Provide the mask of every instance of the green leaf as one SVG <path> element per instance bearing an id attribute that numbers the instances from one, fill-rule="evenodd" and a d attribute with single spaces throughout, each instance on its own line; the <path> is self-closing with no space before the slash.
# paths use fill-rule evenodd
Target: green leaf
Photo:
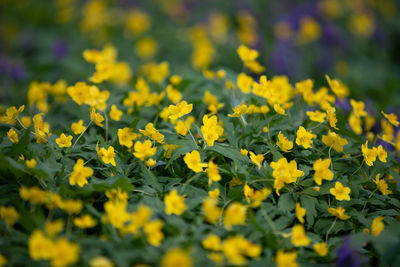
<path id="1" fill-rule="evenodd" d="M 284 193 L 286 194 L 282 194 L 279 199 L 278 206 L 281 210 L 286 211 L 292 211 L 295 207 L 296 203 L 291 193 Z"/>

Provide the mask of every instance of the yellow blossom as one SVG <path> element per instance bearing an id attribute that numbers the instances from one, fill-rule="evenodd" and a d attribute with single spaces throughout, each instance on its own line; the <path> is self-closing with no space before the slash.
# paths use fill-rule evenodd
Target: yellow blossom
<path id="1" fill-rule="evenodd" d="M 253 78 L 250 76 L 248 76 L 244 73 L 240 73 L 237 78 L 237 84 L 239 88 L 242 92 L 246 94 L 250 93 L 250 90 L 253 83 Z"/>
<path id="2" fill-rule="evenodd" d="M 190 169 L 194 171 L 195 172 L 202 172 L 204 167 L 208 167 L 206 163 L 201 163 L 201 160 L 199 152 L 196 150 L 191 151 L 193 152 L 187 153 L 186 153 L 184 157 L 184 161 L 188 167 Z"/>
<path id="3" fill-rule="evenodd" d="M 83 207 L 83 205 L 82 201 L 78 200 L 63 200 L 60 206 L 60 208 L 70 215 L 73 214 L 79 214 Z"/>
<path id="4" fill-rule="evenodd" d="M 329 107 L 326 111 L 328 121 L 331 127 L 335 129 L 339 129 L 336 126 L 337 121 L 336 114 L 335 115 L 336 109 L 333 107 Z"/>
<path id="5" fill-rule="evenodd" d="M 21 187 L 20 188 L 19 193 L 21 197 L 24 201 L 29 201 L 33 203 L 34 204 L 40 204 L 45 202 L 46 198 L 45 192 L 35 186 L 28 188 L 24 186 L 23 186 Z"/>
<path id="6" fill-rule="evenodd" d="M 324 242 L 320 243 L 317 243 L 313 245 L 314 250 L 319 256 L 323 256 L 322 257 L 327 255 L 328 253 L 328 247 L 326 243 Z"/>
<path id="7" fill-rule="evenodd" d="M 97 221 L 91 216 L 87 214 L 84 215 L 80 217 L 74 218 L 73 223 L 78 227 L 83 229 L 90 228 L 91 228 L 97 225 Z"/>
<path id="8" fill-rule="evenodd" d="M 283 135 L 281 131 L 280 131 L 278 135 L 278 139 L 276 143 L 281 150 L 285 152 L 289 152 L 293 147 L 293 142 L 288 140 L 288 138 Z"/>
<path id="9" fill-rule="evenodd" d="M 59 233 L 64 229 L 64 223 L 62 219 L 57 219 L 59 220 L 51 221 L 47 221 L 45 225 L 45 231 L 48 236 L 53 237 L 57 235 Z"/>
<path id="10" fill-rule="evenodd" d="M 376 151 L 378 157 L 380 161 L 385 163 L 387 162 L 386 158 L 387 160 L 387 154 L 386 150 L 381 146 L 383 145 L 380 145 L 376 148 L 374 148 Z"/>
<path id="11" fill-rule="evenodd" d="M 381 193 L 385 195 L 390 194 L 392 194 L 392 192 L 393 191 L 389 190 L 387 182 L 383 179 L 378 179 L 380 178 L 380 174 L 377 174 L 375 178 L 374 183 L 376 184 L 378 189 Z"/>
<path id="12" fill-rule="evenodd" d="M 79 261 L 80 249 L 79 245 L 75 243 L 69 241 L 63 238 L 60 238 L 53 242 L 51 256 L 51 265 L 54 266 L 60 267 L 67 266 L 77 263 Z"/>
<path id="13" fill-rule="evenodd" d="M 329 76 L 327 75 L 325 75 L 325 76 L 332 91 L 340 98 L 344 98 L 348 96 L 349 94 L 349 90 L 346 85 L 341 82 L 340 80 L 336 79 L 331 80 Z"/>
<path id="14" fill-rule="evenodd" d="M 228 114 L 229 117 L 239 117 L 244 114 L 247 114 L 248 112 L 248 108 L 246 104 L 240 104 L 242 105 L 238 105 L 233 108 L 234 113 L 232 114 Z"/>
<path id="15" fill-rule="evenodd" d="M 298 177 L 304 175 L 304 172 L 297 169 L 297 165 L 296 161 L 292 160 L 289 164 L 287 160 L 287 159 L 283 157 L 276 162 L 271 162 L 270 166 L 273 170 L 272 175 L 274 178 L 274 190 L 275 188 L 277 194 L 280 195 L 279 190 L 281 189 L 287 184 L 296 182 Z"/>
<path id="16" fill-rule="evenodd" d="M 151 168 L 154 167 L 157 163 L 157 161 L 153 160 L 155 159 L 150 158 L 146 161 L 145 165 L 146 163 L 146 167 L 147 166 Z"/>
<path id="17" fill-rule="evenodd" d="M 326 113 L 321 112 L 317 110 L 315 111 L 310 111 L 306 112 L 307 116 L 311 119 L 310 120 L 321 123 L 325 121 L 326 115 Z"/>
<path id="18" fill-rule="evenodd" d="M 92 169 L 88 167 L 84 167 L 84 163 L 83 159 L 78 159 L 75 164 L 72 172 L 69 178 L 69 181 L 72 186 L 76 184 L 82 187 L 86 184 L 88 184 L 87 177 L 89 177 L 93 175 L 93 171 Z"/>
<path id="19" fill-rule="evenodd" d="M 318 160 L 314 162 L 313 166 L 314 172 L 315 170 L 314 177 L 314 181 L 319 185 L 323 184 L 322 183 L 322 180 L 332 180 L 334 175 L 332 171 L 329 168 L 331 163 L 331 159 L 327 159 L 323 160 L 322 159 L 318 159 Z"/>
<path id="20" fill-rule="evenodd" d="M 179 196 L 177 190 L 174 189 L 168 194 L 164 197 L 164 202 L 166 207 L 165 210 L 166 214 L 169 215 L 173 214 L 180 215 L 186 210 L 186 205 L 184 201 L 185 200 L 185 196 Z"/>
<path id="21" fill-rule="evenodd" d="M 245 149 L 241 149 L 240 151 L 241 155 L 246 156 L 248 155 L 249 151 Z"/>
<path id="22" fill-rule="evenodd" d="M 300 223 L 304 224 L 304 217 L 306 214 L 306 209 L 301 206 L 300 203 L 296 203 L 296 206 L 295 211 L 297 219 L 301 222 Z"/>
<path id="23" fill-rule="evenodd" d="M 259 256 L 262 252 L 261 246 L 254 244 L 239 234 L 238 236 L 234 236 L 226 238 L 222 243 L 222 250 L 225 256 L 231 264 L 239 266 L 240 265 L 247 265 L 247 257 L 255 258 Z"/>
<path id="24" fill-rule="evenodd" d="M 183 136 L 186 136 L 192 125 L 195 121 L 195 119 L 193 116 L 189 116 L 185 121 L 181 120 L 179 120 L 176 122 L 175 129 L 177 133 Z"/>
<path id="25" fill-rule="evenodd" d="M 299 266 L 297 262 L 296 263 L 297 255 L 297 251 L 289 252 L 285 252 L 281 250 L 278 250 L 275 260 L 277 265 L 277 267 L 297 267 Z"/>
<path id="26" fill-rule="evenodd" d="M 143 59 L 150 59 L 154 57 L 158 49 L 158 45 L 156 41 L 152 38 L 150 37 L 146 37 L 141 39 L 136 43 L 135 47 L 135 51 L 138 56 Z"/>
<path id="27" fill-rule="evenodd" d="M 30 257 L 35 260 L 47 260 L 51 258 L 52 257 L 53 243 L 50 239 L 45 236 L 41 230 L 37 229 L 32 232 L 29 238 L 28 244 L 29 252 Z"/>
<path id="28" fill-rule="evenodd" d="M 242 225 L 246 224 L 246 221 L 247 207 L 243 205 L 238 202 L 232 202 L 224 212 L 224 220 L 223 220 L 225 228 L 229 230 L 235 225 Z"/>
<path id="29" fill-rule="evenodd" d="M 335 185 L 335 187 L 330 189 L 330 193 L 334 196 L 335 196 L 336 200 L 340 200 L 338 201 L 345 200 L 350 200 L 350 194 L 349 196 L 351 189 L 348 187 L 344 187 L 340 182 L 336 182 Z"/>
<path id="30" fill-rule="evenodd" d="M 302 126 L 300 126 L 296 133 L 296 143 L 299 147 L 300 145 L 307 149 L 310 148 L 311 148 L 313 142 L 312 139 L 317 137 L 316 136 L 315 134 L 312 134 L 312 130 L 308 131 Z"/>
<path id="31" fill-rule="evenodd" d="M 275 112 L 281 115 L 286 115 L 285 110 L 280 104 L 274 104 L 273 109 L 274 107 Z"/>
<path id="32" fill-rule="evenodd" d="M 210 197 L 208 197 L 204 199 L 202 203 L 202 212 L 205 220 L 208 222 L 213 224 L 214 223 L 219 219 L 221 213 L 221 209 L 217 206 L 217 200 Z"/>
<path id="33" fill-rule="evenodd" d="M 83 126 L 83 120 L 80 120 L 76 123 L 72 123 L 70 129 L 71 127 L 72 132 L 76 135 L 81 134 L 86 128 L 87 127 Z"/>
<path id="34" fill-rule="evenodd" d="M 172 75 L 170 78 L 170 83 L 174 85 L 178 85 L 182 80 L 182 77 L 178 75 Z"/>
<path id="35" fill-rule="evenodd" d="M 393 113 L 389 114 L 387 114 L 382 111 L 382 113 L 384 116 L 393 126 L 398 127 L 400 123 L 399 122 L 397 115 Z"/>
<path id="36" fill-rule="evenodd" d="M 368 141 L 366 141 L 366 143 L 362 145 L 362 152 L 364 159 L 365 163 L 369 166 L 372 166 L 374 161 L 376 161 L 377 153 L 376 149 L 372 148 L 368 148 Z"/>
<path id="37" fill-rule="evenodd" d="M 110 115 L 110 118 L 116 121 L 119 121 L 121 117 L 123 114 L 123 112 L 122 111 L 118 109 L 116 105 L 112 105 L 111 108 L 109 115 Z"/>
<path id="38" fill-rule="evenodd" d="M 72 140 L 73 137 L 69 135 L 70 136 L 66 136 L 63 132 L 60 137 L 56 139 L 56 142 L 60 148 L 66 147 L 70 147 L 72 144 L 71 140 Z"/>
<path id="39" fill-rule="evenodd" d="M 122 229 L 124 225 L 130 218 L 130 216 L 126 211 L 127 202 L 117 201 L 119 202 L 113 201 L 107 201 L 104 205 L 104 209 L 106 213 L 102 218 L 102 222 L 111 224 L 113 226 L 118 229 Z"/>
<path id="40" fill-rule="evenodd" d="M 163 222 L 160 220 L 155 220 L 153 221 L 147 222 L 144 226 L 144 232 L 149 243 L 150 244 L 154 246 L 159 246 L 164 238 L 164 235 L 162 231 Z"/>
<path id="41" fill-rule="evenodd" d="M 250 207 L 259 207 L 262 201 L 266 199 L 269 195 L 271 192 L 271 190 L 267 188 L 263 188 L 262 190 L 256 190 L 252 188 L 246 184 L 244 187 L 244 194 L 247 201 L 250 205 Z"/>
<path id="42" fill-rule="evenodd" d="M 164 154 L 167 159 L 171 158 L 172 154 L 172 153 L 175 149 L 179 147 L 179 145 L 169 144 L 163 144 L 163 149 L 164 147 L 165 152 Z"/>
<path id="43" fill-rule="evenodd" d="M 13 226 L 16 220 L 20 217 L 15 207 L 11 206 L 1 206 L 0 204 L 0 218 L 7 222 L 8 225 Z"/>
<path id="44" fill-rule="evenodd" d="M 177 89 L 173 88 L 173 86 L 172 85 L 168 85 L 166 89 L 167 95 L 167 96 L 171 101 L 173 104 L 177 104 L 182 99 L 182 95 Z"/>
<path id="45" fill-rule="evenodd" d="M 203 124 L 201 127 L 201 131 L 206 142 L 208 146 L 214 146 L 214 142 L 221 136 L 222 136 L 224 131 L 222 127 L 218 124 L 218 118 L 214 115 L 210 117 L 207 116 L 209 115 L 204 115 L 203 118 Z"/>
<path id="46" fill-rule="evenodd" d="M 328 135 L 323 135 L 322 137 L 322 141 L 326 146 L 331 147 L 337 152 L 342 152 L 343 150 L 343 146 L 349 143 L 348 142 L 346 139 L 342 138 L 337 134 L 334 132 L 329 131 Z"/>
<path id="47" fill-rule="evenodd" d="M 244 45 L 240 45 L 237 50 L 237 52 L 239 56 L 243 62 L 248 62 L 256 60 L 259 55 L 258 51 L 253 49 L 250 49 Z"/>
<path id="48" fill-rule="evenodd" d="M 193 265 L 192 260 L 189 254 L 189 253 L 182 249 L 176 248 L 172 248 L 168 250 L 168 251 L 163 257 L 161 261 L 161 267 L 192 267 Z"/>
<path id="49" fill-rule="evenodd" d="M 384 217 L 380 216 L 373 219 L 371 226 L 371 234 L 375 236 L 381 235 L 380 234 L 384 229 L 384 222 L 383 224 Z"/>
<path id="50" fill-rule="evenodd" d="M 35 167 L 37 163 L 35 159 L 33 158 L 29 160 L 26 160 L 26 166 L 29 168 L 33 168 Z"/>
<path id="51" fill-rule="evenodd" d="M 11 107 L 6 110 L 5 115 L 0 116 L 0 123 L 10 124 L 14 125 L 16 123 L 18 116 L 24 109 L 24 105 L 23 105 L 18 108 L 18 109 L 14 106 Z"/>
<path id="52" fill-rule="evenodd" d="M 7 133 L 7 135 L 9 139 L 12 143 L 18 143 L 19 141 L 17 132 L 13 129 L 11 128 Z"/>
<path id="53" fill-rule="evenodd" d="M 358 101 L 358 102 L 353 99 L 350 100 L 351 107 L 352 105 L 354 115 L 358 117 L 363 117 L 367 115 L 366 111 L 364 109 L 365 105 L 363 101 Z"/>
<path id="54" fill-rule="evenodd" d="M 119 144 L 127 147 L 130 148 L 133 146 L 133 140 L 137 139 L 138 135 L 135 133 L 132 132 L 134 131 L 130 128 L 121 128 L 123 129 L 118 129 L 117 133 L 119 142 Z"/>
<path id="55" fill-rule="evenodd" d="M 157 149 L 156 147 L 152 147 L 152 144 L 150 140 L 145 140 L 143 143 L 139 141 L 135 142 L 134 148 L 135 152 L 133 153 L 135 157 L 136 157 L 143 161 L 148 157 L 151 157 L 156 153 Z"/>
<path id="56" fill-rule="evenodd" d="M 211 234 L 206 237 L 206 238 L 202 240 L 202 246 L 206 249 L 216 251 L 220 251 L 221 249 L 221 241 L 220 237 L 214 234 Z"/>
<path id="57" fill-rule="evenodd" d="M 100 149 L 100 153 L 102 161 L 106 164 L 113 164 L 111 165 L 116 166 L 115 159 L 115 155 L 114 148 L 115 147 L 111 146 L 107 149 L 103 148 Z"/>
<path id="58" fill-rule="evenodd" d="M 208 192 L 210 198 L 211 197 L 213 199 L 218 199 L 219 195 L 220 197 L 220 192 L 218 188 L 216 188 L 213 190 Z"/>
<path id="59" fill-rule="evenodd" d="M 211 159 L 208 163 L 208 165 L 206 171 L 208 175 L 209 178 L 208 183 L 210 186 L 212 183 L 213 182 L 217 182 L 221 180 L 221 175 L 219 174 L 218 167 L 216 164 L 215 165 Z"/>
<path id="60" fill-rule="evenodd" d="M 92 258 L 89 263 L 89 266 L 92 267 L 114 267 L 114 264 L 107 258 L 103 256 L 98 256 L 93 258 Z"/>
<path id="61" fill-rule="evenodd" d="M 152 140 L 159 143 L 163 143 L 164 141 L 164 135 L 159 132 L 154 126 L 153 123 L 148 123 L 145 128 L 145 130 L 140 129 L 139 132 L 148 137 Z"/>
<path id="62" fill-rule="evenodd" d="M 309 245 L 311 241 L 310 240 L 306 235 L 303 225 L 295 225 L 292 229 L 292 233 L 291 242 L 294 246 L 298 247 L 307 246 Z"/>
<path id="63" fill-rule="evenodd" d="M 251 151 L 249 152 L 250 154 L 250 158 L 253 163 L 257 165 L 258 169 L 262 168 L 261 167 L 261 162 L 264 160 L 264 156 L 261 154 L 257 154 L 257 155 Z"/>
<path id="64" fill-rule="evenodd" d="M 93 108 L 92 107 L 90 114 L 91 121 L 92 121 L 97 125 L 101 127 L 103 127 L 103 126 L 102 122 L 104 121 L 104 117 L 101 114 L 97 113 L 95 109 Z"/>
<path id="65" fill-rule="evenodd" d="M 176 120 L 181 117 L 191 112 L 193 108 L 193 104 L 189 104 L 185 101 L 181 101 L 175 105 L 170 105 L 168 108 L 169 115 L 169 119 L 174 120 Z"/>

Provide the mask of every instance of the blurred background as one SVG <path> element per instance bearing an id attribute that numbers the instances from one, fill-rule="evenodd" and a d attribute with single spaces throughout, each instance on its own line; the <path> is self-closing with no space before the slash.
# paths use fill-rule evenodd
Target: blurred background
<path id="1" fill-rule="evenodd" d="M 292 84 L 307 78 L 315 80 L 317 85 L 326 85 L 325 74 L 340 79 L 349 87 L 352 97 L 366 102 L 367 106 L 377 106 L 377 110 L 391 110 L 395 112 L 400 108 L 400 31 L 399 0 L 324 0 L 314 1 L 282 0 L 278 1 L 258 0 L 241 1 L 237 0 L 145 0 L 141 1 L 117 0 L 0 0 L 0 104 L 5 106 L 24 104 L 30 83 L 34 81 L 54 83 L 62 78 L 69 84 L 89 79 L 95 68 L 83 59 L 82 52 L 86 49 L 100 49 L 110 43 L 118 49 L 118 59 L 128 63 L 135 76 L 146 63 L 168 61 L 172 74 L 189 75 L 198 71 L 225 69 L 240 72 L 243 66 L 235 50 L 241 43 L 260 51 L 259 62 L 265 66 L 267 76 L 287 74 Z"/>

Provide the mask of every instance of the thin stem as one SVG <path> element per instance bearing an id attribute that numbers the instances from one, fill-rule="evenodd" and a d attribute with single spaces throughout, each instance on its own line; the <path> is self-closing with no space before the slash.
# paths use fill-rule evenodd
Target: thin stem
<path id="1" fill-rule="evenodd" d="M 332 146 L 330 146 L 328 153 L 330 161 L 331 161 L 331 170 L 333 173 L 333 162 L 331 158 L 331 152 Z"/>
<path id="2" fill-rule="evenodd" d="M 92 122 L 92 119 L 84 130 L 78 137 L 74 143 L 72 147 L 73 149 L 74 147 L 78 141 L 86 131 L 88 129 Z"/>
<path id="3" fill-rule="evenodd" d="M 182 187 L 180 191 L 180 194 L 183 193 L 187 185 L 189 184 L 195 179 L 201 175 L 201 173 L 197 173 L 194 175 L 185 182 Z"/>
<path id="4" fill-rule="evenodd" d="M 364 160 L 363 160 L 360 166 L 357 170 L 352 173 L 352 176 L 360 170 L 364 163 Z"/>
<path id="5" fill-rule="evenodd" d="M 190 129 L 188 129 L 188 131 L 193 141 L 193 142 L 198 150 L 198 147 L 199 149 L 197 142 L 196 142 L 194 137 Z"/>
<path id="6" fill-rule="evenodd" d="M 330 232 L 333 228 L 336 223 L 337 219 L 337 216 L 334 221 L 328 230 L 326 234 L 326 239 L 325 237 L 326 242 L 325 240 L 326 243 L 328 241 L 328 237 Z"/>

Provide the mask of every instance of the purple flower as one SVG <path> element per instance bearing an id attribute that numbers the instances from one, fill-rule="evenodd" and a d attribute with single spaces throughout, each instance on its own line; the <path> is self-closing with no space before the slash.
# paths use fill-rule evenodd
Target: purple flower
<path id="1" fill-rule="evenodd" d="M 57 40 L 53 45 L 51 49 L 54 56 L 55 57 L 58 59 L 61 59 L 66 56 L 66 55 L 68 51 L 68 47 L 66 43 L 67 42 L 65 42 L 61 40 Z"/>
<path id="2" fill-rule="evenodd" d="M 335 105 L 342 110 L 342 115 L 344 115 L 348 113 L 352 108 L 348 99 L 347 98 L 339 99 L 341 98 L 336 98 Z"/>
<path id="3" fill-rule="evenodd" d="M 337 260 L 336 265 L 342 267 L 360 267 L 363 265 L 363 261 L 361 257 L 360 252 L 356 249 L 351 247 L 350 240 L 350 236 L 346 236 L 343 241 L 343 243 L 341 247 L 337 250 Z"/>

